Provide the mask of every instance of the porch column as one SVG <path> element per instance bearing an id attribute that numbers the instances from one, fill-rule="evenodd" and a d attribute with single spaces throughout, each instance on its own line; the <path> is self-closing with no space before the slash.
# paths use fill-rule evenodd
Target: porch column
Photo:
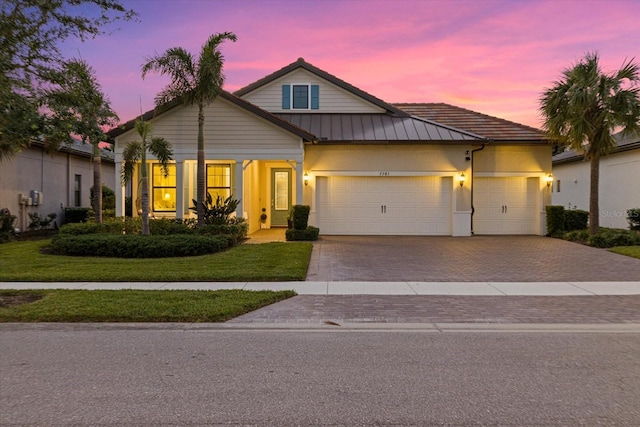
<path id="1" fill-rule="evenodd" d="M 184 214 L 184 160 L 177 160 L 176 163 L 176 218 L 182 219 Z"/>
<path id="2" fill-rule="evenodd" d="M 244 160 L 237 160 L 235 170 L 235 191 L 234 198 L 240 201 L 239 202 L 236 211 L 236 217 L 242 218 L 244 214 L 244 204 L 243 200 L 244 196 L 243 191 Z"/>
<path id="3" fill-rule="evenodd" d="M 297 160 L 296 165 L 296 189 L 295 204 L 303 204 L 304 197 L 303 196 L 303 173 L 304 175 L 303 166 L 303 162 Z"/>
<path id="4" fill-rule="evenodd" d="M 116 187 L 115 194 L 115 213 L 116 217 L 125 217 L 125 186 L 123 186 L 121 182 L 122 164 L 122 159 L 120 155 L 116 155 L 115 168 Z"/>

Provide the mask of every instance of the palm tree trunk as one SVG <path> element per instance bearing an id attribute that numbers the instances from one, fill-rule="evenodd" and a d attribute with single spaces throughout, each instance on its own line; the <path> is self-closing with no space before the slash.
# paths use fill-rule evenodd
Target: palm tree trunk
<path id="1" fill-rule="evenodd" d="M 148 177 L 148 173 L 146 159 L 146 147 L 143 146 L 142 150 L 142 154 L 140 167 L 141 181 L 141 188 L 142 232 L 143 235 L 147 235 L 150 234 L 149 221 L 149 196 Z"/>
<path id="2" fill-rule="evenodd" d="M 206 190 L 205 183 L 206 174 L 205 167 L 204 133 L 203 131 L 204 123 L 204 104 L 201 103 L 197 105 L 199 109 L 198 116 L 198 134 L 197 157 L 197 192 L 196 196 L 197 204 L 197 223 L 198 227 L 204 225 L 205 203 L 206 198 L 205 195 Z"/>
<path id="3" fill-rule="evenodd" d="M 98 143 L 93 143 L 93 186 L 94 190 L 92 203 L 94 211 L 96 223 L 101 224 L 102 222 L 102 195 L 101 172 L 101 155 L 99 145 Z"/>
<path id="4" fill-rule="evenodd" d="M 589 213 L 589 232 L 593 235 L 599 233 L 599 167 L 600 159 L 599 155 L 595 154 L 590 159 L 590 190 Z"/>

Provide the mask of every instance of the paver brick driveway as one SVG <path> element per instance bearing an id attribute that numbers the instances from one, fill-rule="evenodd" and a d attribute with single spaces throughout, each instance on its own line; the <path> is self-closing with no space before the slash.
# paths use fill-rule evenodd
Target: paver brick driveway
<path id="1" fill-rule="evenodd" d="M 490 281 L 513 282 L 640 281 L 640 260 L 562 240 L 539 236 L 484 236 L 462 237 L 369 236 L 322 236 L 314 245 L 307 281 L 432 281 L 441 282 Z"/>

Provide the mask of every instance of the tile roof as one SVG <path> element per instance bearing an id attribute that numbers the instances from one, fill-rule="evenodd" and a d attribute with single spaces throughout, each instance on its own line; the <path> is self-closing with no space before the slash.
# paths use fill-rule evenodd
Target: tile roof
<path id="1" fill-rule="evenodd" d="M 498 142 L 527 142 L 548 143 L 543 132 L 538 129 L 499 118 L 487 115 L 470 110 L 443 103 L 394 103 L 393 105 L 414 116 L 422 118 L 477 134 L 490 140 Z"/>
<path id="2" fill-rule="evenodd" d="M 278 117 L 316 136 L 319 143 L 334 143 L 357 142 L 365 143 L 376 142 L 384 143 L 405 142 L 427 142 L 431 141 L 442 142 L 464 142 L 484 140 L 484 138 L 469 132 L 456 129 L 416 117 L 398 117 L 387 114 L 349 114 L 327 113 L 278 113 Z"/>

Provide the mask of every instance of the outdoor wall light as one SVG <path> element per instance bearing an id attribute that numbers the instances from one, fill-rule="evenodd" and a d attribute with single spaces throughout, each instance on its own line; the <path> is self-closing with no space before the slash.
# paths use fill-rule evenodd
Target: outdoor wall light
<path id="1" fill-rule="evenodd" d="M 303 176 L 304 185 L 307 186 L 309 181 L 309 176 L 307 172 L 305 172 Z"/>
<path id="2" fill-rule="evenodd" d="M 548 174 L 545 178 L 546 186 L 549 187 L 551 186 L 553 182 L 553 178 L 552 174 Z"/>
<path id="3" fill-rule="evenodd" d="M 460 176 L 459 174 L 458 179 L 460 187 L 463 187 L 464 183 L 466 179 L 466 175 L 465 177 L 464 173 L 460 173 Z"/>

